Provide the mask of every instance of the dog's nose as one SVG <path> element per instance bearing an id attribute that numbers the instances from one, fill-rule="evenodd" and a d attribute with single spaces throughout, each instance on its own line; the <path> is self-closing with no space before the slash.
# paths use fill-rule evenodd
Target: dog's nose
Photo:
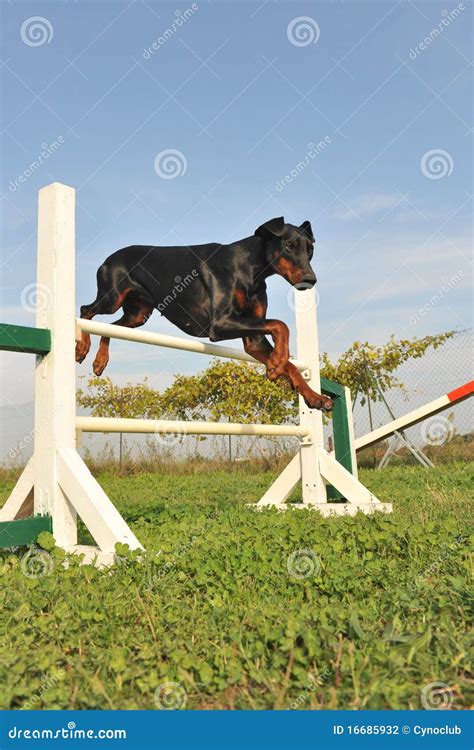
<path id="1" fill-rule="evenodd" d="M 314 274 L 310 276 L 309 275 L 305 277 L 299 281 L 294 285 L 297 290 L 303 290 L 311 288 L 315 285 L 317 279 Z"/>

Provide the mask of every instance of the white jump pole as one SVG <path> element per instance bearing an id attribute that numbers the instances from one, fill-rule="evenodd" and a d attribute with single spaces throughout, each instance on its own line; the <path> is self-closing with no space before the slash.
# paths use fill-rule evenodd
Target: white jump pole
<path id="1" fill-rule="evenodd" d="M 241 350 L 235 348 L 197 341 L 190 338 L 176 337 L 158 333 L 116 326 L 109 323 L 76 318 L 77 334 L 77 341 L 81 339 L 81 331 L 86 333 L 161 347 L 219 357 L 256 364 L 258 360 Z M 292 362 L 299 370 L 303 370 L 307 367 L 305 363 L 291 358 Z"/>
<path id="2" fill-rule="evenodd" d="M 160 420 L 129 418 L 85 417 L 76 417 L 76 429 L 81 432 L 152 434 L 195 434 L 218 435 L 263 436 L 277 436 L 281 437 L 296 436 L 303 438 L 309 434 L 309 427 L 301 425 L 284 425 L 211 422 L 171 420 Z"/>

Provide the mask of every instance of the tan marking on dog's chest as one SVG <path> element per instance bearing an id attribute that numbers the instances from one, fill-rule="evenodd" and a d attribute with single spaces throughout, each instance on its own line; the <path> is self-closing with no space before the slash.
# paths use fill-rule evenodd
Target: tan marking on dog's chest
<path id="1" fill-rule="evenodd" d="M 234 292 L 233 298 L 235 303 L 239 310 L 243 310 L 247 303 L 247 295 L 244 290 L 237 288 Z"/>

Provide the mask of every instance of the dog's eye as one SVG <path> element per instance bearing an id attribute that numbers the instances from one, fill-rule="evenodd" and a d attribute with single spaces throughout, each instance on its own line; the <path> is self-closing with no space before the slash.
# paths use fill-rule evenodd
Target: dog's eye
<path id="1" fill-rule="evenodd" d="M 293 246 L 292 243 L 286 243 L 285 246 L 285 250 L 289 252 L 291 252 L 293 250 Z"/>

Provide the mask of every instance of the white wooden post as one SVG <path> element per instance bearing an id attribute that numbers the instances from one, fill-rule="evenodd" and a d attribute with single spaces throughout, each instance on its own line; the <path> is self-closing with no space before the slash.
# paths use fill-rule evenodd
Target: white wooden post
<path id="1" fill-rule="evenodd" d="M 300 452 L 303 504 L 311 504 L 327 502 L 326 486 L 321 476 L 319 465 L 319 449 L 324 447 L 322 414 L 320 410 L 309 409 L 300 395 L 299 404 L 300 425 L 310 428 L 310 438 L 302 438 Z M 317 320 L 317 298 L 314 288 L 301 291 L 294 289 L 297 344 L 297 357 L 308 364 L 308 370 L 301 373 L 311 388 L 320 394 L 319 351 Z"/>
<path id="2" fill-rule="evenodd" d="M 75 448 L 75 362 L 74 358 L 75 336 L 75 217 L 74 213 L 75 193 L 74 189 L 58 183 L 54 183 L 40 190 L 39 198 L 37 273 L 37 308 L 36 327 L 50 329 L 52 336 L 52 351 L 44 356 L 37 356 L 35 378 L 35 442 L 34 465 L 34 514 L 50 514 L 53 520 L 53 533 L 59 547 L 70 548 L 77 543 L 76 512 L 62 490 L 58 481 L 57 448 Z"/>
<path id="3" fill-rule="evenodd" d="M 35 377 L 35 444 L 33 457 L 25 468 L 0 515 L 0 519 L 7 521 L 20 517 L 34 494 L 34 513 L 51 516 L 56 543 L 66 551 L 84 553 L 86 562 L 94 560 L 98 564 L 109 564 L 115 560 L 114 547 L 117 542 L 127 544 L 133 549 L 141 548 L 140 543 L 90 472 L 76 450 L 76 401 L 74 348 L 76 336 L 75 313 L 75 237 L 74 214 L 75 190 L 55 182 L 39 192 L 38 246 L 36 295 L 37 327 L 51 330 L 52 347 L 48 354 L 37 357 Z M 77 512 L 99 546 L 91 547 L 77 545 Z"/>

